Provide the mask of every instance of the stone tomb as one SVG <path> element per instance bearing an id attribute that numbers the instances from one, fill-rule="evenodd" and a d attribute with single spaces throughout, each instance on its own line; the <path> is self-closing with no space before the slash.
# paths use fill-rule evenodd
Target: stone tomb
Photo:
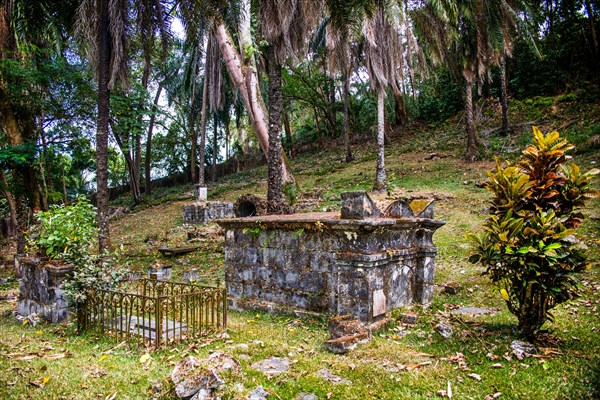
<path id="1" fill-rule="evenodd" d="M 437 250 L 432 241 L 433 233 L 445 223 L 433 218 L 433 200 L 417 200 L 410 203 L 400 200 L 393 203 L 382 213 L 365 192 L 351 192 L 342 194 L 342 212 L 278 215 L 218 220 L 219 224 L 226 230 L 224 246 L 227 288 L 231 307 L 238 309 L 256 307 L 271 309 L 302 310 L 340 315 L 353 314 L 365 322 L 372 323 L 384 317 L 386 312 L 394 308 L 412 303 L 429 304 L 433 296 L 433 280 Z"/>
<path id="2" fill-rule="evenodd" d="M 26 316 L 33 314 L 43 315 L 45 319 L 53 323 L 61 322 L 65 320 L 70 316 L 71 310 L 68 304 L 66 295 L 63 290 L 63 282 L 70 277 L 73 270 L 73 266 L 41 261 L 39 258 L 31 257 L 17 256 L 15 259 L 15 264 L 20 276 L 20 290 L 17 305 L 17 310 L 19 315 Z"/>

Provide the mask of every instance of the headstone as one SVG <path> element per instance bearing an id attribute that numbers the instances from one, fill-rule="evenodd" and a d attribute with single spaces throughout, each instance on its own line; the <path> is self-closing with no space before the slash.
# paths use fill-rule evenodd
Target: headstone
<path id="1" fill-rule="evenodd" d="M 384 214 L 388 217 L 393 218 L 410 218 L 414 217 L 413 211 L 407 202 L 403 199 L 399 199 L 391 203 L 386 209 Z"/>
<path id="2" fill-rule="evenodd" d="M 197 201 L 202 202 L 207 201 L 207 188 L 206 186 L 202 186 L 196 185 L 197 197 Z"/>
<path id="3" fill-rule="evenodd" d="M 365 191 L 354 191 L 352 192 L 345 192 L 341 194 L 341 219 L 362 219 L 370 217 L 378 217 L 382 214 L 374 202 Z"/>

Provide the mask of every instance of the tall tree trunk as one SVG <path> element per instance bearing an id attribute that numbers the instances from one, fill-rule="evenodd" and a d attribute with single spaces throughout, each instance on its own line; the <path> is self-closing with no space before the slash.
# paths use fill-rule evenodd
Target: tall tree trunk
<path id="1" fill-rule="evenodd" d="M 213 126 L 213 152 L 212 157 L 211 180 L 215 183 L 217 180 L 217 159 L 218 147 L 217 149 L 218 143 L 218 118 L 217 113 L 214 113 Z"/>
<path id="2" fill-rule="evenodd" d="M 230 139 L 230 128 L 229 123 L 226 122 L 228 121 L 224 121 L 223 128 L 224 126 L 225 136 L 225 161 L 229 159 L 230 155 L 230 147 L 229 143 Z"/>
<path id="3" fill-rule="evenodd" d="M 158 103 L 161 93 L 163 89 L 163 85 L 164 84 L 160 83 L 157 89 L 153 103 L 152 109 L 152 113 L 150 117 L 149 123 L 146 143 L 145 162 L 145 186 L 144 190 L 147 195 L 151 193 L 151 165 L 152 143 L 153 132 L 156 116 L 157 111 L 158 113 Z"/>
<path id="4" fill-rule="evenodd" d="M 96 143 L 97 187 L 97 211 L 99 252 L 102 254 L 109 249 L 109 222 L 108 205 L 109 199 L 108 176 L 108 143 L 110 108 L 110 98 L 108 86 L 111 51 L 109 28 L 109 0 L 99 0 L 98 5 L 100 18 L 99 25 L 100 25 L 97 38 L 97 46 L 99 54 L 98 63 L 98 102 Z"/>
<path id="5" fill-rule="evenodd" d="M 4 132 L 10 146 L 18 146 L 35 139 L 35 128 L 33 116 L 25 109 L 21 109 L 17 115 L 8 95 L 10 90 L 3 79 L 0 79 L 0 127 Z M 17 225 L 17 253 L 24 253 L 26 243 L 24 233 L 28 211 L 24 209 L 27 205 L 31 209 L 40 209 L 40 199 L 35 171 L 32 165 L 16 168 L 13 172 L 13 181 L 22 186 L 15 198 Z M 13 1 L 0 1 L 0 60 L 12 60 L 18 57 L 16 44 L 12 28 Z"/>
<path id="6" fill-rule="evenodd" d="M 315 123 L 316 136 L 317 140 L 321 138 L 320 120 L 319 119 L 318 115 L 318 111 L 316 107 L 313 107 L 313 112 Z"/>
<path id="7" fill-rule="evenodd" d="M 506 67 L 506 63 L 505 56 L 501 54 L 500 63 L 500 85 L 501 83 L 500 92 L 500 98 L 502 119 L 501 134 L 505 136 L 508 134 L 509 127 L 508 112 L 508 101 L 507 84 Z"/>
<path id="8" fill-rule="evenodd" d="M 293 142 L 292 135 L 289 113 L 284 111 L 283 116 L 284 124 L 284 128 L 286 137 L 287 147 L 287 152 L 289 159 L 293 158 L 292 150 L 293 146 Z"/>
<path id="9" fill-rule="evenodd" d="M 337 120 L 335 108 L 335 81 L 333 78 L 329 78 L 329 113 L 328 113 L 330 128 L 331 129 L 330 136 L 333 137 L 337 137 Z"/>
<path id="10" fill-rule="evenodd" d="M 596 29 L 595 24 L 595 20 L 592 8 L 589 0 L 585 0 L 584 2 L 590 26 L 592 37 L 593 53 L 594 57 L 594 61 L 598 62 L 599 50 L 599 46 Z"/>
<path id="11" fill-rule="evenodd" d="M 130 188 L 134 202 L 134 205 L 137 205 L 141 203 L 141 195 L 139 185 L 139 183 L 136 179 L 135 165 L 134 154 L 130 148 L 128 148 L 129 144 L 125 145 L 122 138 L 109 120 L 109 125 L 113 128 L 112 132 L 116 142 L 124 157 L 126 162 L 129 178 L 129 182 Z"/>
<path id="12" fill-rule="evenodd" d="M 266 108 L 260 94 L 256 72 L 251 66 L 243 64 L 240 56 L 233 44 L 233 41 L 223 22 L 218 18 L 214 18 L 215 23 L 214 28 L 216 37 L 228 71 L 232 81 L 239 91 L 247 111 L 251 123 L 263 153 L 268 157 L 269 149 L 269 131 L 267 122 L 269 118 Z M 282 173 L 282 178 L 284 183 L 294 183 L 294 178 L 289 167 L 282 150 L 280 157 L 283 168 Z"/>
<path id="13" fill-rule="evenodd" d="M 48 150 L 48 145 L 46 136 L 43 127 L 43 123 L 40 123 L 40 125 L 38 128 L 42 142 L 43 149 L 44 165 L 45 169 L 47 172 L 46 179 L 47 187 L 50 192 L 54 192 L 54 185 L 51 172 L 50 157 Z"/>
<path id="14" fill-rule="evenodd" d="M 202 98 L 201 120 L 200 127 L 200 136 L 199 159 L 199 167 L 198 184 L 201 188 L 205 186 L 205 162 L 206 133 L 207 111 L 208 81 L 208 75 L 205 71 L 205 76 L 204 80 Z"/>
<path id="15" fill-rule="evenodd" d="M 385 106 L 384 102 L 385 90 L 380 88 L 377 92 L 377 116 L 378 120 L 377 139 L 378 150 L 377 153 L 376 176 L 376 181 L 373 189 L 379 191 L 385 189 L 387 185 L 387 179 L 385 165 Z"/>
<path id="16" fill-rule="evenodd" d="M 268 84 L 269 116 L 269 141 L 268 164 L 268 173 L 267 212 L 270 214 L 281 214 L 285 213 L 285 207 L 283 191 L 283 165 L 281 155 L 282 151 L 281 144 L 281 124 L 282 102 L 282 67 L 276 59 L 275 51 L 273 46 L 268 46 L 267 51 L 267 62 L 269 79 Z"/>
<path id="17" fill-rule="evenodd" d="M 188 122 L 190 129 L 190 139 L 191 143 L 190 160 L 191 182 L 198 182 L 197 171 L 197 140 L 198 136 L 197 132 L 195 128 L 196 117 L 195 108 L 196 88 L 196 84 L 198 71 L 198 59 L 196 55 L 193 60 L 194 63 L 192 89 L 192 93 L 190 102 L 190 106 Z"/>
<path id="18" fill-rule="evenodd" d="M 473 110 L 473 100 L 472 96 L 473 92 L 473 78 L 467 76 L 465 86 L 465 126 L 467 137 L 467 142 L 465 154 L 465 161 L 470 162 L 475 161 L 478 143 L 478 139 L 474 121 Z"/>
<path id="19" fill-rule="evenodd" d="M 9 210 L 10 230 L 13 234 L 20 232 L 19 224 L 17 203 L 14 195 L 10 190 L 4 170 L 0 167 L 0 193 L 2 193 L 7 201 Z"/>
<path id="20" fill-rule="evenodd" d="M 395 121 L 395 125 L 401 127 L 405 125 L 407 120 L 407 112 L 403 94 L 401 93 L 394 93 L 394 101 Z"/>
<path id="21" fill-rule="evenodd" d="M 344 114 L 344 139 L 346 155 L 345 158 L 345 162 L 349 163 L 354 159 L 352 154 L 349 135 L 350 135 L 349 107 L 349 103 L 350 93 L 349 88 L 350 84 L 349 73 L 345 72 L 343 76 L 343 92 Z"/>

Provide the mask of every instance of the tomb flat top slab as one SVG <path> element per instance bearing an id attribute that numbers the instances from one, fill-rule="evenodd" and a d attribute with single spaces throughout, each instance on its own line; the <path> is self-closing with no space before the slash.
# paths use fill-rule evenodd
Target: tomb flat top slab
<path id="1" fill-rule="evenodd" d="M 305 224 L 315 224 L 319 222 L 329 228 L 359 227 L 363 226 L 374 227 L 385 226 L 390 227 L 411 224 L 419 224 L 425 226 L 439 227 L 445 224 L 444 221 L 421 218 L 400 218 L 378 217 L 371 217 L 360 219 L 341 219 L 339 212 L 313 212 L 309 213 L 304 213 L 277 215 L 267 215 L 251 217 L 224 219 L 215 220 L 219 225 L 225 228 L 229 228 L 251 226 L 258 224 L 265 225 L 272 228 L 287 229 L 294 229 Z"/>

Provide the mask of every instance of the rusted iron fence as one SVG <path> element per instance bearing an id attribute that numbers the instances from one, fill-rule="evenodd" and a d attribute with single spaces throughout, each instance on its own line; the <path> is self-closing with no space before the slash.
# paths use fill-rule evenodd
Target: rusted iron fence
<path id="1" fill-rule="evenodd" d="M 78 311 L 78 327 L 80 331 L 96 330 L 109 335 L 127 339 L 134 339 L 155 347 L 204 335 L 208 332 L 225 328 L 227 323 L 227 298 L 226 289 L 222 288 L 151 279 L 142 279 L 126 291 L 112 290 L 88 290 L 85 301 Z"/>

